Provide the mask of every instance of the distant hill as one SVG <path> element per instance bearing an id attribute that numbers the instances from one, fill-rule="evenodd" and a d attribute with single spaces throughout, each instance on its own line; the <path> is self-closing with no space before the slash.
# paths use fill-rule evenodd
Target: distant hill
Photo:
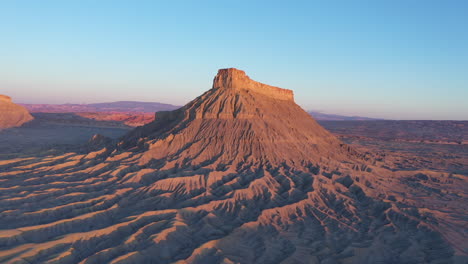
<path id="1" fill-rule="evenodd" d="M 381 119 L 371 118 L 367 117 L 353 116 L 346 116 L 331 114 L 327 114 L 319 112 L 313 111 L 308 111 L 309 114 L 313 116 L 316 120 L 321 120 L 340 121 L 353 121 L 358 120 L 362 121 L 367 120 L 383 120 Z"/>
<path id="2" fill-rule="evenodd" d="M 41 112 L 46 113 L 67 113 L 71 112 L 75 113 L 84 112 L 101 112 L 134 113 L 152 113 L 160 111 L 169 111 L 181 108 L 179 106 L 157 102 L 120 101 L 115 102 L 100 103 L 88 104 L 20 104 L 27 108 L 30 112 L 35 113 Z M 317 120 L 347 121 L 358 120 L 381 120 L 379 119 L 356 116 L 347 116 L 331 114 L 327 114 L 315 111 L 308 111 L 309 114 L 313 116 Z"/>
<path id="3" fill-rule="evenodd" d="M 32 113 L 43 112 L 48 113 L 87 112 L 109 112 L 142 113 L 153 113 L 159 111 L 167 111 L 174 110 L 180 108 L 180 106 L 178 106 L 156 102 L 147 102 L 125 101 L 119 101 L 117 102 L 100 103 L 88 104 L 21 104 L 25 107 Z"/>

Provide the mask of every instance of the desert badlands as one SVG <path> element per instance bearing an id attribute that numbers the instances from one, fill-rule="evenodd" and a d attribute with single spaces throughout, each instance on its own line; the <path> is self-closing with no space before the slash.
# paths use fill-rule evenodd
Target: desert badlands
<path id="1" fill-rule="evenodd" d="M 466 175 L 421 169 L 415 170 L 402 170 L 383 163 L 379 157 L 370 152 L 364 152 L 344 143 L 320 125 L 295 102 L 293 91 L 252 81 L 241 69 L 220 69 L 214 79 L 212 88 L 179 109 L 157 113 L 154 121 L 134 129 L 117 139 L 95 137 L 87 151 L 13 158 L 0 160 L 0 263 L 320 263 L 465 263 L 468 252 L 467 232 L 468 192 Z M 21 117 L 9 122 L 15 124 L 32 119 L 29 115 L 20 111 Z M 0 97 L 1 108 L 12 109 L 9 97 Z"/>

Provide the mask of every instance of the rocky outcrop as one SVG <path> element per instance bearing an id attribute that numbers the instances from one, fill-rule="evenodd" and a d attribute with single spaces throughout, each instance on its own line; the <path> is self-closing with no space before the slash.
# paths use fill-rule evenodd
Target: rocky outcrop
<path id="1" fill-rule="evenodd" d="M 0 95 L 0 102 L 11 102 L 11 97 L 4 95 Z"/>
<path id="2" fill-rule="evenodd" d="M 293 90 L 284 89 L 277 87 L 264 84 L 250 79 L 244 71 L 233 68 L 228 68 L 226 69 L 220 69 L 214 79 L 213 84 L 213 89 L 243 89 L 251 91 L 277 99 L 284 100 L 289 100 L 293 101 L 294 99 Z"/>
<path id="3" fill-rule="evenodd" d="M 25 107 L 15 104 L 14 104 L 9 96 L 0 95 L 0 129 L 2 129 L 20 126 L 29 121 L 33 120 L 33 118 L 30 114 Z"/>

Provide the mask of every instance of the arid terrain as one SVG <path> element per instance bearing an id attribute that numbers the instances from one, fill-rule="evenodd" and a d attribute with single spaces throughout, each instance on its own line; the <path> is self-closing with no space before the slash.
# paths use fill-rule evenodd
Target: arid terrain
<path id="1" fill-rule="evenodd" d="M 71 113 L 33 113 L 34 120 L 16 128 L 0 131 L 0 262 L 11 263 L 466 263 L 468 259 L 468 209 L 467 122 L 445 121 L 316 121 L 295 103 L 292 91 L 252 81 L 242 70 L 221 69 L 214 79 L 212 88 L 181 108 L 157 113 L 148 124 L 141 111 L 131 114 L 146 125 L 133 128 L 126 117 L 105 118 L 112 110 L 100 116 L 96 110 Z"/>
<path id="2" fill-rule="evenodd" d="M 181 107 L 173 105 L 155 102 L 145 102 L 123 101 L 117 102 L 102 103 L 86 104 L 20 104 L 25 107 L 32 113 L 62 113 L 71 112 L 75 113 L 86 112 L 102 112 L 106 113 L 119 112 L 144 113 L 153 113 L 159 111 L 165 111 L 174 110 Z"/>
<path id="3" fill-rule="evenodd" d="M 438 171 L 468 175 L 468 121 L 403 121 L 378 120 L 374 121 L 320 121 L 320 124 L 333 133 L 344 142 L 351 145 L 357 149 L 364 152 L 369 151 L 379 156 L 384 161 L 388 163 L 388 167 L 397 170 L 404 170 L 427 169 Z"/>
<path id="4" fill-rule="evenodd" d="M 76 114 L 70 113 L 33 113 L 34 120 L 21 126 L 0 131 L 0 160 L 15 157 L 27 157 L 41 153 L 62 153 L 70 151 L 78 151 L 82 149 L 93 136 L 97 134 L 114 139 L 120 137 L 129 131 L 132 128 L 120 122 L 114 121 L 101 121 L 82 117 Z"/>
<path id="5" fill-rule="evenodd" d="M 46 118 L 50 117 L 55 119 L 62 118 L 59 116 L 55 117 L 54 115 L 45 115 L 45 113 L 53 114 L 51 113 L 62 114 L 67 113 L 86 118 L 101 121 L 116 121 L 116 123 L 122 123 L 126 126 L 135 127 L 147 124 L 153 121 L 155 117 L 155 112 L 162 111 L 167 111 L 174 110 L 181 107 L 175 105 L 153 102 L 143 102 L 122 101 L 118 102 L 103 103 L 87 104 L 22 104 L 32 115 L 37 114 L 41 117 Z"/>

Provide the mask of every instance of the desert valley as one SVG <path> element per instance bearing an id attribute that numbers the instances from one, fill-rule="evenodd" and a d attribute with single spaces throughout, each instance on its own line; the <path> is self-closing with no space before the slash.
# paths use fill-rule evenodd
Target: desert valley
<path id="1" fill-rule="evenodd" d="M 8 96 L 0 96 L 0 185 L 0 263 L 468 263 L 468 121 L 399 121 L 309 113 L 296 104 L 293 91 L 253 81 L 242 69 L 219 69 L 210 89 L 184 106 L 156 103 L 123 102 L 80 105 L 15 104 Z"/>

